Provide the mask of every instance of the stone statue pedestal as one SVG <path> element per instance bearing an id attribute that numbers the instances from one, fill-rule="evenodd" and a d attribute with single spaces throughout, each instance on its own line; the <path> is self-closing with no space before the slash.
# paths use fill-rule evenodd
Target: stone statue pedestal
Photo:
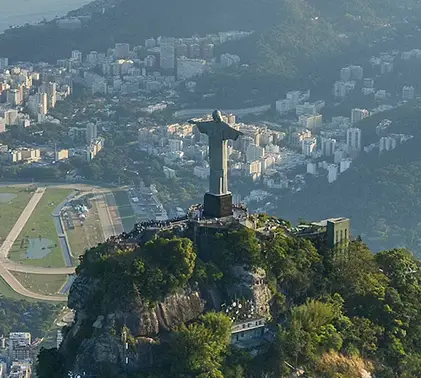
<path id="1" fill-rule="evenodd" d="M 203 215 L 206 217 L 216 218 L 220 218 L 230 216 L 233 214 L 232 207 L 232 195 L 229 191 L 228 193 L 218 195 L 210 193 L 206 193 L 204 197 L 204 211 Z"/>

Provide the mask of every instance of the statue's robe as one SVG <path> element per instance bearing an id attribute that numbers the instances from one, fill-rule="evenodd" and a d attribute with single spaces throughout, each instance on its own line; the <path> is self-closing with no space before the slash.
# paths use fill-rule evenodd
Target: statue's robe
<path id="1" fill-rule="evenodd" d="M 208 122 L 200 122 L 196 123 L 199 131 L 204 134 L 208 135 L 209 139 L 209 150 L 210 172 L 210 176 L 209 193 L 216 195 L 228 194 L 228 182 L 227 178 L 228 168 L 228 150 L 227 148 L 228 140 L 237 140 L 242 133 L 224 122 L 206 121 Z"/>

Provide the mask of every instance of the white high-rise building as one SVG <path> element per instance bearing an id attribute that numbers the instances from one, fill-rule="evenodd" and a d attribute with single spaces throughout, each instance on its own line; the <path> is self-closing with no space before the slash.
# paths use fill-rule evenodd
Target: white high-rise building
<path id="1" fill-rule="evenodd" d="M 25 361 L 31 357 L 31 334 L 27 332 L 11 332 L 9 335 L 9 356 L 12 360 L 19 361 Z"/>
<path id="2" fill-rule="evenodd" d="M 201 56 L 201 49 L 199 44 L 198 44 L 195 43 L 188 46 L 188 52 L 189 58 L 195 59 L 199 59 Z"/>
<path id="3" fill-rule="evenodd" d="M 354 90 L 355 88 L 355 81 L 347 81 L 349 82 L 341 81 L 337 81 L 334 83 L 333 90 L 333 95 L 337 98 L 345 98 L 348 94 L 350 92 Z"/>
<path id="4" fill-rule="evenodd" d="M 311 162 L 307 164 L 307 173 L 310 174 L 314 175 L 317 174 L 317 165 L 318 164 L 314 163 Z"/>
<path id="5" fill-rule="evenodd" d="M 156 40 L 154 38 L 150 38 L 145 40 L 145 47 L 148 48 L 152 48 L 156 46 Z"/>
<path id="6" fill-rule="evenodd" d="M 340 161 L 344 158 L 345 154 L 346 153 L 342 150 L 336 150 L 334 154 L 334 163 L 336 164 L 340 163 Z"/>
<path id="7" fill-rule="evenodd" d="M 380 70 L 381 74 L 383 74 L 393 72 L 394 66 L 395 65 L 391 62 L 387 62 L 383 61 L 385 62 L 381 62 L 380 66 Z"/>
<path id="8" fill-rule="evenodd" d="M 341 174 L 342 173 L 351 167 L 352 159 L 342 159 L 340 162 L 339 170 Z"/>
<path id="9" fill-rule="evenodd" d="M 374 79 L 370 78 L 364 78 L 364 87 L 367 88 L 374 88 Z"/>
<path id="10" fill-rule="evenodd" d="M 56 343 L 56 347 L 58 350 L 63 340 L 63 335 L 61 329 L 59 329 L 60 330 L 57 330 Z"/>
<path id="11" fill-rule="evenodd" d="M 314 137 L 310 138 L 305 138 L 302 142 L 302 154 L 306 156 L 311 156 L 316 147 L 317 143 L 317 142 L 316 138 L 312 138 Z"/>
<path id="12" fill-rule="evenodd" d="M 18 110 L 14 109 L 8 109 L 3 112 L 3 117 L 7 126 L 15 125 L 17 124 L 18 116 Z"/>
<path id="13" fill-rule="evenodd" d="M 93 123 L 88 123 L 86 127 L 86 138 L 87 144 L 90 144 L 93 140 L 97 138 L 97 125 Z"/>
<path id="14" fill-rule="evenodd" d="M 183 151 L 183 141 L 179 139 L 169 139 L 169 147 L 171 152 Z"/>
<path id="15" fill-rule="evenodd" d="M 345 67 L 341 69 L 340 74 L 340 80 L 345 82 L 350 80 L 351 78 L 351 68 L 349 67 Z"/>
<path id="16" fill-rule="evenodd" d="M 47 95 L 48 108 L 54 108 L 56 104 L 57 98 L 56 82 L 50 82 L 48 83 L 44 83 L 40 88 L 40 92 L 42 93 L 46 93 Z"/>
<path id="17" fill-rule="evenodd" d="M 317 115 L 317 105 L 316 103 L 312 103 L 306 102 L 303 104 L 297 104 L 295 108 L 296 108 L 296 114 L 297 116 L 304 115 Z"/>
<path id="18" fill-rule="evenodd" d="M 81 52 L 78 50 L 73 50 L 71 54 L 71 59 L 73 62 L 80 63 L 82 62 L 82 52 Z"/>
<path id="19" fill-rule="evenodd" d="M 163 69 L 174 69 L 175 65 L 175 48 L 174 41 L 166 41 L 160 45 L 160 67 Z"/>
<path id="20" fill-rule="evenodd" d="M 382 100 L 386 98 L 387 97 L 387 93 L 386 90 L 377 90 L 379 91 L 375 92 L 375 97 L 374 95 L 375 100 Z"/>
<path id="21" fill-rule="evenodd" d="M 336 139 L 330 138 L 326 138 L 322 137 L 321 140 L 321 146 L 322 154 L 325 156 L 329 156 L 334 155 L 336 148 L 337 143 Z"/>
<path id="22" fill-rule="evenodd" d="M 369 111 L 365 109 L 361 109 L 357 108 L 351 110 L 351 123 L 354 124 L 362 120 L 370 115 Z"/>
<path id="23" fill-rule="evenodd" d="M 293 103 L 291 99 L 284 99 L 276 101 L 275 108 L 276 106 L 276 110 L 279 114 L 283 114 L 287 113 L 293 109 L 294 109 Z"/>
<path id="24" fill-rule="evenodd" d="M 34 94 L 36 95 L 30 97 L 29 103 L 29 107 L 31 111 L 34 116 L 41 115 L 46 115 L 48 111 L 48 100 L 47 93 L 41 92 L 39 93 Z"/>
<path id="25" fill-rule="evenodd" d="M 264 152 L 268 153 L 272 153 L 279 154 L 280 152 L 280 146 L 273 144 L 269 144 L 265 147 L 266 151 Z"/>
<path id="26" fill-rule="evenodd" d="M 2 133 L 6 131 L 6 120 L 4 118 L 0 117 L 0 133 Z"/>
<path id="27" fill-rule="evenodd" d="M 299 91 L 291 91 L 286 93 L 286 98 L 291 100 L 294 108 L 295 107 L 298 105 L 300 98 L 301 92 Z"/>
<path id="28" fill-rule="evenodd" d="M 220 61 L 221 65 L 223 68 L 227 68 L 232 66 L 234 65 L 238 65 L 240 62 L 240 57 L 237 55 L 227 53 L 220 55 Z"/>
<path id="29" fill-rule="evenodd" d="M 357 151 L 361 150 L 361 130 L 358 128 L 351 128 L 347 130 L 347 134 L 346 141 L 347 145 L 350 150 Z"/>
<path id="30" fill-rule="evenodd" d="M 415 94 L 415 90 L 413 86 L 404 86 L 402 90 L 402 99 L 405 100 L 410 100 L 414 99 Z"/>
<path id="31" fill-rule="evenodd" d="M 391 137 L 382 137 L 379 142 L 379 150 L 380 152 L 384 151 L 388 151 L 393 150 L 396 146 L 397 143 L 395 138 Z"/>
<path id="32" fill-rule="evenodd" d="M 8 58 L 2 57 L 0 57 L 0 70 L 3 70 L 7 68 L 9 64 L 8 63 Z"/>
<path id="33" fill-rule="evenodd" d="M 256 160 L 256 161 L 246 163 L 244 167 L 244 170 L 247 175 L 252 176 L 253 180 L 255 180 L 261 176 L 262 172 L 261 166 L 261 162 L 260 160 Z"/>
<path id="34" fill-rule="evenodd" d="M 318 114 L 314 115 L 306 115 L 304 114 L 299 116 L 299 120 L 298 121 L 301 126 L 307 129 L 311 130 L 318 127 L 322 125 L 322 115 Z"/>
<path id="35" fill-rule="evenodd" d="M 258 146 L 254 144 L 250 144 L 247 148 L 246 152 L 246 156 L 247 162 L 252 162 L 261 159 L 265 154 L 265 148 Z"/>
<path id="36" fill-rule="evenodd" d="M 17 89 L 9 89 L 7 92 L 7 102 L 13 106 L 15 106 L 19 104 L 19 93 Z"/>
<path id="37" fill-rule="evenodd" d="M 327 168 L 328 174 L 328 182 L 331 183 L 335 181 L 336 181 L 338 174 L 338 166 L 335 164 L 329 164 Z"/>
<path id="38" fill-rule="evenodd" d="M 95 66 L 98 64 L 98 55 L 97 51 L 92 51 L 88 54 L 87 55 L 86 60 L 90 65 Z"/>
<path id="39" fill-rule="evenodd" d="M 355 66 L 353 65 L 349 67 L 351 71 L 351 78 L 354 80 L 362 80 L 364 75 L 363 67 L 361 66 Z"/>

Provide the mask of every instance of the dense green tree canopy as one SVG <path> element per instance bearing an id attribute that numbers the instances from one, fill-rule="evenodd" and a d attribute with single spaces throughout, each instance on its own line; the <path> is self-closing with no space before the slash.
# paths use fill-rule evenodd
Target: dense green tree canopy
<path id="1" fill-rule="evenodd" d="M 374 373 L 380 378 L 407 378 L 420 370 L 421 339 L 421 277 L 420 264 L 408 250 L 396 249 L 373 254 L 360 239 L 351 242 L 348 247 L 339 249 L 316 248 L 310 241 L 292 235 L 281 225 L 272 236 L 241 227 L 215 231 L 200 248 L 194 248 L 191 238 L 166 234 L 141 245 L 131 246 L 104 244 L 90 250 L 83 256 L 78 272 L 101 281 L 104 288 L 103 295 L 99 304 L 91 304 L 90 313 L 97 314 L 105 310 L 114 311 L 125 297 L 126 302 L 140 298 L 153 304 L 180 288 L 198 283 L 202 291 L 217 290 L 222 294 L 236 282 L 230 267 L 243 264 L 249 270 L 264 268 L 267 276 L 266 281 L 273 295 L 266 339 L 256 357 L 231 345 L 231 321 L 225 314 L 210 312 L 162 337 L 155 346 L 156 362 L 149 372 L 139 372 L 127 378 L 159 378 L 168 376 L 184 378 L 195 377 L 233 378 L 262 376 L 289 377 L 291 366 L 303 368 L 312 377 L 358 377 L 363 370 Z M 62 363 L 54 351 L 44 352 L 40 356 L 40 371 L 47 371 L 45 366 Z M 111 378 L 118 372 L 118 365 L 105 369 Z M 135 350 L 138 340 L 130 335 L 130 346 Z M 85 329 L 86 338 L 92 337 L 93 329 Z M 270 221 L 270 217 L 261 217 L 260 222 Z M 279 220 L 278 224 L 289 225 Z"/>

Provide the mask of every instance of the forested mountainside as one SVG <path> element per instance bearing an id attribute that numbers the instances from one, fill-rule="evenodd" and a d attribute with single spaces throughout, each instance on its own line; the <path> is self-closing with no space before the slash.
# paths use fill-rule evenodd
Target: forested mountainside
<path id="1" fill-rule="evenodd" d="M 373 254 L 360 239 L 331 250 L 319 243 L 317 248 L 311 241 L 294 235 L 288 222 L 263 215 L 253 217 L 257 230 L 233 225 L 197 234 L 192 223 L 177 229 L 163 231 L 147 242 L 129 243 L 125 234 L 87 251 L 77 271 L 78 276 L 71 290 L 68 305 L 76 311 L 75 323 L 64 330 L 64 340 L 59 350 L 43 348 L 38 359 L 37 373 L 39 378 L 66 378 L 68 371 L 104 378 L 111 377 L 149 378 L 180 377 L 291 377 L 295 368 L 313 377 L 378 377 L 383 378 L 420 376 L 421 369 L 420 323 L 421 319 L 421 277 L 420 264 L 405 250 L 397 249 Z M 257 320 L 267 323 L 260 335 L 254 334 L 249 341 L 235 338 L 236 326 L 241 331 Z"/>
<path id="2" fill-rule="evenodd" d="M 353 35 L 359 35 L 383 26 L 387 21 L 400 21 L 404 15 L 410 15 L 409 6 L 418 4 L 413 0 L 399 2 L 374 0 L 370 1 L 355 0 L 345 1 L 317 0 L 231 0 L 227 1 L 217 0 L 211 2 L 204 0 L 182 0 L 175 2 L 167 0 L 124 0 L 104 12 L 94 13 L 91 20 L 80 30 L 65 30 L 57 28 L 54 22 L 8 30 L 5 34 L 0 36 L 0 51 L 7 51 L 10 60 L 51 61 L 68 56 L 71 50 L 76 48 L 85 52 L 92 50 L 104 51 L 115 43 L 128 42 L 134 45 L 143 44 L 144 39 L 152 36 L 156 37 L 161 35 L 178 37 L 232 30 L 256 30 L 256 36 L 250 38 L 247 46 L 259 63 L 265 62 L 267 66 L 260 69 L 273 72 L 290 68 L 291 64 L 290 60 L 300 51 L 300 58 L 307 57 L 312 59 L 318 55 L 335 50 L 339 33 L 349 32 Z"/>
<path id="3" fill-rule="evenodd" d="M 395 150 L 379 154 L 378 149 L 368 154 L 362 153 L 349 170 L 343 173 L 337 181 L 330 185 L 324 176 L 314 180 L 303 191 L 286 196 L 279 201 L 276 213 L 294 221 L 301 219 L 312 220 L 345 214 L 351 219 L 354 235 L 361 235 L 366 243 L 376 251 L 397 246 L 406 247 L 412 250 L 419 256 L 421 252 L 421 158 L 419 146 L 421 138 L 420 125 L 421 108 L 419 103 L 406 105 L 386 113 L 381 113 L 368 118 L 359 124 L 366 145 L 381 138 L 374 131 L 380 120 L 388 119 L 393 122 L 387 133 L 412 135 L 413 139 L 397 146 Z"/>

